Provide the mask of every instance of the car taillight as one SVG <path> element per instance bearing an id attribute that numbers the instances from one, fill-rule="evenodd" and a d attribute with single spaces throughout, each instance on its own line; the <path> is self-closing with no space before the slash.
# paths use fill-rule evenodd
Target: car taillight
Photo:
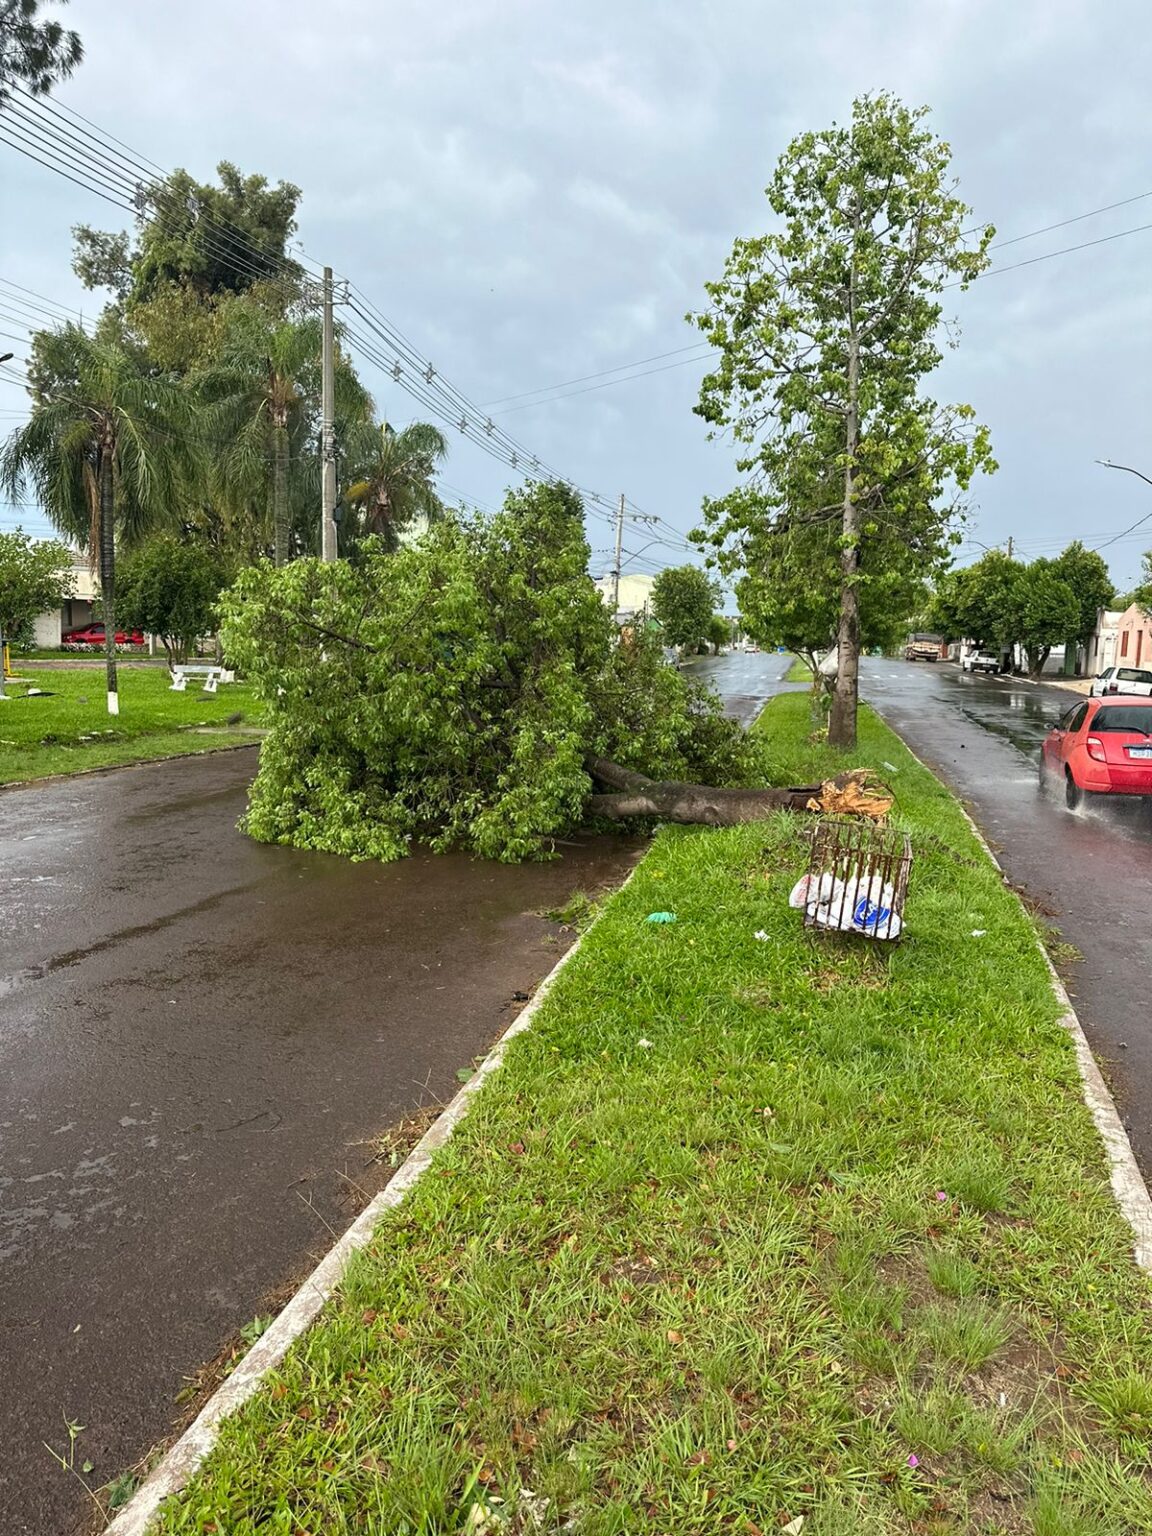
<path id="1" fill-rule="evenodd" d="M 1090 736 L 1086 740 L 1086 749 L 1089 756 L 1094 760 L 1102 762 L 1106 761 L 1104 747 L 1102 742 L 1098 737 Z"/>

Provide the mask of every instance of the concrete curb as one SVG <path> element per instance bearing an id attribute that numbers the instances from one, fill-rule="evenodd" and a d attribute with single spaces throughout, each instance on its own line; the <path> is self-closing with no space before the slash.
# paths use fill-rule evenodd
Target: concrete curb
<path id="1" fill-rule="evenodd" d="M 260 746 L 264 736 L 248 741 L 228 744 L 217 747 L 204 747 L 189 751 L 148 758 L 132 759 L 123 763 L 111 764 L 42 776 L 26 780 L 15 780 L 0 784 L 0 794 L 33 788 L 47 784 L 59 784 L 70 780 L 120 772 L 128 769 L 145 767 L 168 762 L 184 761 L 205 756 L 248 750 Z"/>
<path id="2" fill-rule="evenodd" d="M 1133 1252 L 1137 1266 L 1152 1275 L 1152 1198 L 1112 1096 L 1104 1080 L 1069 995 L 1037 933 L 1036 942 L 1048 970 L 1055 995 L 1064 1010 L 1059 1022 L 1072 1038 L 1082 1087 L 1082 1096 L 1096 1126 L 1109 1162 L 1111 1187 L 1120 1210 L 1132 1229 L 1134 1240 Z M 949 789 L 980 846 L 1007 884 L 1007 876 L 1000 861 L 956 791 Z M 901 740 L 912 759 L 940 782 L 942 777 L 916 754 L 901 735 Z M 894 725 L 888 727 L 900 736 Z"/>
<path id="3" fill-rule="evenodd" d="M 383 1213 L 399 1205 L 427 1169 L 437 1151 L 447 1143 L 486 1081 L 501 1065 L 508 1042 L 528 1029 L 562 971 L 581 947 L 585 935 L 580 935 L 538 986 L 535 993 L 465 1085 L 457 1093 L 399 1167 L 385 1188 L 372 1200 L 311 1273 L 264 1334 L 249 1351 L 129 1501 L 105 1529 L 105 1536 L 145 1536 L 163 1500 L 182 1490 L 213 1447 L 219 1425 L 253 1395 L 267 1373 L 280 1364 L 289 1349 L 310 1326 L 336 1290 L 354 1253 L 368 1244 Z M 633 877 L 633 870 L 618 889 L 623 890 Z"/>

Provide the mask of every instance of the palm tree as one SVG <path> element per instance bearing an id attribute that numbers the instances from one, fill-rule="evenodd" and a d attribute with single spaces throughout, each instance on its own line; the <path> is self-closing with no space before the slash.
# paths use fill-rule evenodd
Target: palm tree
<path id="1" fill-rule="evenodd" d="M 349 435 L 348 456 L 360 477 L 345 490 L 345 503 L 360 510 L 358 533 L 378 535 L 389 550 L 397 549 L 401 535 L 421 518 L 431 522 L 443 515 L 443 507 L 434 485 L 436 466 L 447 454 L 447 441 L 443 433 L 430 423 L 414 422 L 398 431 L 385 422 L 377 429 L 367 427 Z"/>
<path id="2" fill-rule="evenodd" d="M 293 479 L 308 475 L 316 424 L 315 406 L 320 394 L 321 323 L 314 317 L 273 321 L 254 311 L 238 312 L 216 367 L 200 375 L 196 383 L 204 398 L 214 402 L 212 435 L 229 446 L 215 459 L 215 493 L 221 504 L 235 513 L 240 503 L 246 512 L 256 505 L 267 505 L 270 511 L 273 555 L 277 566 L 286 564 L 292 554 Z M 335 374 L 337 410 L 359 422 L 366 416 L 372 402 L 344 358 L 338 356 Z"/>
<path id="3" fill-rule="evenodd" d="M 39 381 L 29 422 L 12 433 L 0 454 L 0 482 L 16 501 L 28 485 L 53 524 L 87 548 L 99 571 L 103 612 L 109 714 L 119 714 L 116 661 L 115 566 L 117 535 L 130 544 L 152 529 L 176 522 L 198 469 L 198 423 L 191 398 L 168 380 L 144 373 L 137 360 L 116 341 L 91 337 L 70 323 L 58 331 L 39 335 L 37 347 Z"/>

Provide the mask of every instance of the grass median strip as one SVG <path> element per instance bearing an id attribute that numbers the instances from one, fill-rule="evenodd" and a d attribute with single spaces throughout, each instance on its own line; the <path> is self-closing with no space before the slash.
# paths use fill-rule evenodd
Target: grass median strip
<path id="1" fill-rule="evenodd" d="M 11 681 L 5 687 L 11 697 L 0 705 L 0 784 L 178 755 L 259 740 L 258 709 L 246 684 L 223 684 L 215 695 L 205 694 L 199 682 L 190 679 L 185 692 L 171 690 L 167 668 L 122 667 L 119 671 L 120 715 L 112 717 L 107 714 L 104 671 L 87 667 L 21 668 L 18 659 L 13 667 L 27 683 Z M 29 696 L 28 685 L 44 692 Z"/>
<path id="2" fill-rule="evenodd" d="M 665 828 L 629 886 L 612 900 L 549 999 L 429 1173 L 354 1262 L 339 1299 L 223 1433 L 208 1463 L 161 1520 L 168 1534 L 219 1533 L 608 1533 L 946 1533 L 1115 1536 L 1152 1530 L 1152 1318 L 1148 1280 L 1136 1269 L 1031 924 L 973 839 L 953 798 L 868 714 L 852 762 L 882 769 L 916 849 L 904 940 L 896 947 L 803 933 L 786 895 L 806 860 L 805 821 L 797 816 L 720 832 Z M 847 764 L 809 739 L 808 699 L 789 695 L 772 702 L 761 725 L 771 778 L 799 783 Z M 675 912 L 674 924 L 647 924 L 654 910 Z"/>

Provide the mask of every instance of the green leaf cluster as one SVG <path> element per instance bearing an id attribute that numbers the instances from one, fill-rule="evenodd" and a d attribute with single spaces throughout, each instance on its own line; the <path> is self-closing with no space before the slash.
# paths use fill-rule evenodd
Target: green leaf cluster
<path id="1" fill-rule="evenodd" d="M 226 570 L 219 556 L 211 547 L 199 542 L 188 542 L 169 535 L 153 538 L 121 560 L 118 572 L 118 611 L 121 624 L 161 637 L 171 665 L 185 661 L 197 638 L 214 631 L 216 601 L 226 581 Z"/>
<path id="2" fill-rule="evenodd" d="M 268 706 L 271 722 L 244 825 L 256 839 L 381 860 L 401 858 L 414 841 L 507 861 L 549 856 L 555 840 L 584 823 L 591 784 L 585 760 L 600 755 L 658 777 L 684 777 L 720 783 L 745 782 L 754 767 L 744 736 L 721 712 L 719 701 L 661 662 L 657 641 L 639 633 L 620 638 L 589 577 L 580 498 L 563 484 L 533 484 L 508 494 L 500 514 L 484 520 L 452 515 L 434 524 L 419 544 L 390 554 L 368 540 L 359 561 L 324 565 L 308 558 L 276 570 L 266 565 L 244 571 L 221 601 L 221 632 L 229 662 L 241 668 Z"/>
<path id="3" fill-rule="evenodd" d="M 1053 646 L 1084 644 L 1095 627 L 1098 608 L 1107 606 L 1115 594 L 1102 558 L 1076 541 L 1055 560 L 1039 559 L 1027 564 L 1013 560 L 1001 550 L 991 550 L 972 565 L 946 574 L 939 580 L 929 608 L 929 622 L 949 638 L 971 640 L 982 646 L 1001 651 L 1017 644 L 1027 653 L 1029 670 L 1039 675 Z"/>
<path id="4" fill-rule="evenodd" d="M 59 606 L 73 590 L 74 580 L 71 554 L 66 546 L 53 541 L 35 540 L 20 528 L 13 531 L 0 533 L 0 636 L 10 641 L 25 629 L 42 612 Z"/>
<path id="5" fill-rule="evenodd" d="M 680 649 L 695 648 L 709 637 L 710 627 L 720 595 L 719 585 L 696 565 L 687 565 L 662 570 L 654 582 L 651 595 L 652 612 L 663 628 L 665 643 Z"/>

